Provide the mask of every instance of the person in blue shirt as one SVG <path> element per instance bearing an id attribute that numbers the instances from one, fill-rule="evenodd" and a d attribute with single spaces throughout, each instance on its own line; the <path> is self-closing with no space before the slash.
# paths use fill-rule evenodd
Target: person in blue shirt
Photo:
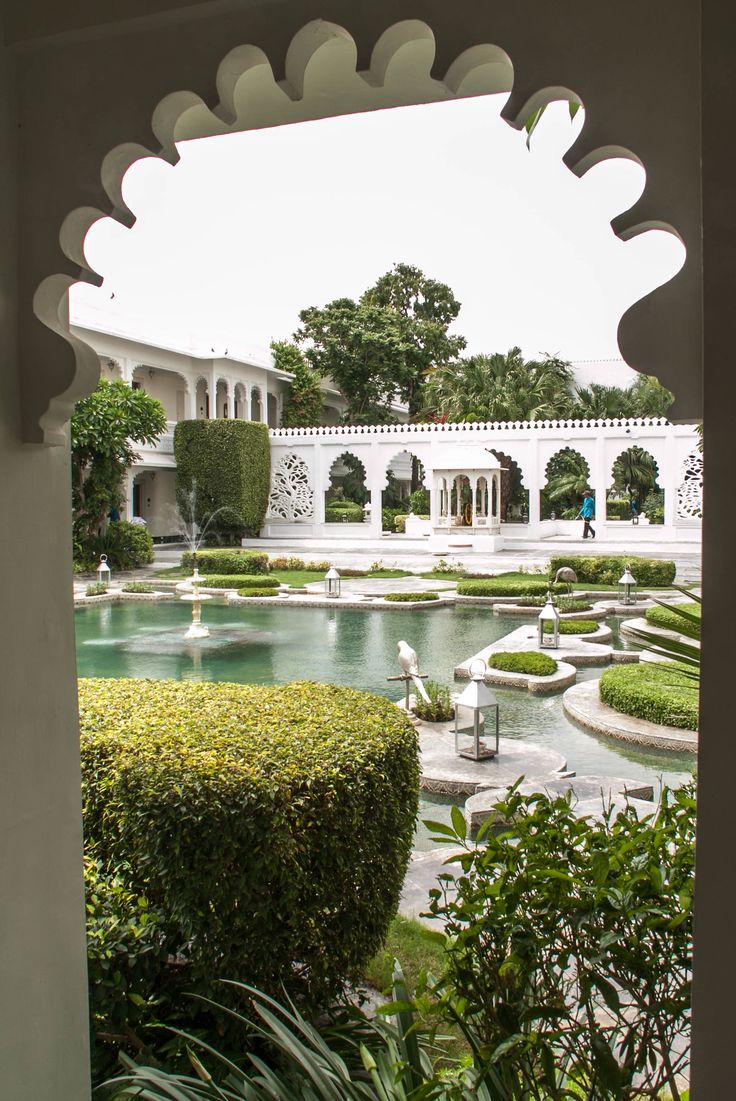
<path id="1" fill-rule="evenodd" d="M 591 523 L 594 518 L 595 512 L 595 502 L 592 494 L 589 490 L 583 491 L 583 503 L 577 518 L 583 518 L 584 524 L 583 538 L 587 539 L 590 534 L 591 539 L 595 539 L 595 532 Z"/>

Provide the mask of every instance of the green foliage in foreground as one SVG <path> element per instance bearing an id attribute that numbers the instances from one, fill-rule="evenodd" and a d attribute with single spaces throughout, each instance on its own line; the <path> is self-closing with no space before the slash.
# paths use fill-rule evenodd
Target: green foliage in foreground
<path id="1" fill-rule="evenodd" d="M 582 600 L 566 597 L 559 597 L 556 602 L 559 613 L 565 613 L 589 611 L 592 609 L 592 604 L 586 600 Z M 515 603 L 520 606 L 534 608 L 542 608 L 546 603 L 546 596 L 526 597 L 518 599 Z"/>
<path id="2" fill-rule="evenodd" d="M 647 586 L 666 587 L 673 583 L 676 571 L 675 561 L 644 558 L 633 556 L 593 555 L 557 555 L 550 559 L 549 569 L 552 577 L 560 567 L 570 567 L 575 571 L 579 583 L 600 583 L 616 585 L 628 565 L 639 586 L 643 587 Z"/>
<path id="3" fill-rule="evenodd" d="M 533 651 L 521 651 L 517 652 L 500 652 L 492 653 L 488 656 L 487 665 L 492 668 L 504 671 L 524 673 L 539 676 L 548 676 L 557 671 L 557 663 L 551 656 Z"/>
<path id="4" fill-rule="evenodd" d="M 625 664 L 607 669 L 600 678 L 599 687 L 601 701 L 619 712 L 663 725 L 696 731 L 698 727 L 698 690 L 687 669 L 676 663 L 656 664 L 644 662 L 639 664 Z"/>
<path id="5" fill-rule="evenodd" d="M 207 574 L 203 583 L 205 588 L 226 589 L 237 589 L 258 588 L 278 590 L 279 585 L 279 579 L 270 575 L 243 575 L 231 574 L 219 575 L 215 574 L 211 575 Z"/>
<path id="6" fill-rule="evenodd" d="M 235 548 L 202 549 L 196 552 L 196 562 L 201 573 L 205 575 L 208 570 L 218 574 L 267 574 L 269 570 L 269 560 L 267 554 L 254 552 Z M 192 552 L 188 551 L 182 554 L 181 565 L 183 569 L 192 570 L 195 562 L 195 556 Z"/>
<path id="7" fill-rule="evenodd" d="M 104 532 L 89 539 L 84 560 L 90 569 L 96 569 L 103 553 L 107 555 L 110 568 L 114 571 L 127 571 L 149 564 L 154 561 L 153 542 L 151 536 L 144 526 L 120 520 L 110 522 Z"/>
<path id="8" fill-rule="evenodd" d="M 151 594 L 157 591 L 155 586 L 149 583 L 132 581 L 127 583 L 122 586 L 122 591 L 125 593 L 132 593 Z"/>
<path id="9" fill-rule="evenodd" d="M 387 601 L 401 603 L 435 601 L 439 599 L 439 594 L 436 592 L 423 592 L 397 592 L 384 594 L 382 598 Z"/>
<path id="10" fill-rule="evenodd" d="M 677 610 L 659 605 L 646 611 L 646 619 L 649 624 L 661 628 L 674 631 L 695 638 L 700 638 L 700 624 L 701 604 L 694 602 L 683 602 L 677 606 Z M 688 613 L 692 616 L 697 617 L 698 623 L 683 616 L 683 612 Z"/>
<path id="11" fill-rule="evenodd" d="M 690 785 L 673 792 L 665 791 L 655 816 L 639 820 L 633 808 L 615 816 L 610 810 L 600 821 L 577 817 L 569 799 L 512 793 L 497 809 L 508 828 L 496 833 L 487 822 L 474 845 L 467 840 L 462 813 L 453 814 L 453 827 L 435 823 L 436 838 L 465 851 L 451 859 L 460 868 L 431 893 L 430 913 L 445 922 L 446 969 L 437 988 L 445 997 L 440 1009 L 462 1029 L 481 1067 L 494 1070 L 503 1083 L 498 1098 L 549 1101 L 578 1096 L 589 1101 L 629 1101 L 657 1097 L 666 1089 L 679 1099 L 676 1076 L 688 1060 L 695 819 L 694 786 Z M 567 1091 L 566 1075 L 577 1080 L 577 1091 Z"/>
<path id="12" fill-rule="evenodd" d="M 104 595 L 108 594 L 108 585 L 104 582 L 94 582 L 87 585 L 86 590 L 86 596 L 90 597 Z"/>
<path id="13" fill-rule="evenodd" d="M 496 578 L 465 580 L 458 581 L 457 591 L 458 595 L 498 597 L 503 596 L 545 596 L 548 591 L 555 593 L 561 593 L 566 591 L 566 586 L 562 584 L 551 584 L 546 580 L 536 580 L 527 578 L 513 579 L 507 579 L 502 575 Z"/>
<path id="14" fill-rule="evenodd" d="M 323 1006 L 380 946 L 397 905 L 410 853 L 418 799 L 417 735 L 410 721 L 390 701 L 345 687 L 300 683 L 277 687 L 181 682 L 101 679 L 79 681 L 85 835 L 88 851 L 105 873 L 113 870 L 124 877 L 126 887 L 165 915 L 168 948 L 187 990 L 212 994 L 220 977 L 251 981 L 273 991 L 288 989 L 313 1005 Z M 170 980 L 162 973 L 159 988 Z"/>
<path id="15" fill-rule="evenodd" d="M 129 1074 L 116 1081 L 133 1096 L 152 1101 L 432 1101 L 640 1101 L 668 1097 L 686 1101 L 676 1082 L 688 1060 L 695 813 L 694 789 L 691 785 L 665 794 L 656 814 L 640 821 L 632 808 L 615 816 L 609 809 L 600 821 L 577 817 L 568 799 L 511 792 L 499 809 L 507 826 L 501 833 L 483 829 L 475 845 L 466 838 L 464 817 L 456 807 L 452 826 L 428 822 L 452 853 L 438 888 L 431 892 L 430 912 L 445 922 L 445 930 L 424 931 L 424 949 L 415 923 L 394 923 L 389 944 L 369 965 L 374 982 L 382 988 L 388 984 L 391 954 L 408 953 L 410 982 L 394 964 L 392 1001 L 372 1019 L 354 1009 L 318 1028 L 293 1008 L 248 989 L 257 1018 L 255 1027 L 243 1023 L 240 1051 L 229 1061 L 217 1041 L 191 1040 L 193 1073 L 185 1076 L 131 1064 Z M 440 1031 L 452 1026 L 465 1037 L 467 1054 L 455 1060 L 427 1034 L 428 1010 Z"/>

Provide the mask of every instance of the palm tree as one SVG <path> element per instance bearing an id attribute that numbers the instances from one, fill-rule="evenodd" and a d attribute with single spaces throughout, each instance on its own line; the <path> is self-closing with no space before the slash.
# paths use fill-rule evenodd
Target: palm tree
<path id="1" fill-rule="evenodd" d="M 423 387 L 423 410 L 426 415 L 446 415 L 450 421 L 505 421 L 551 419 L 566 416 L 570 406 L 571 366 L 567 363 L 549 355 L 538 361 L 525 361 L 519 348 L 515 347 L 505 354 L 477 355 L 450 365 L 438 368 L 431 373 Z"/>
<path id="2" fill-rule="evenodd" d="M 641 502 L 647 494 L 656 487 L 658 470 L 655 462 L 652 456 L 641 448 L 635 446 L 628 449 L 617 458 L 613 466 L 614 487 L 620 491 L 626 492 L 630 501 L 635 497 Z"/>

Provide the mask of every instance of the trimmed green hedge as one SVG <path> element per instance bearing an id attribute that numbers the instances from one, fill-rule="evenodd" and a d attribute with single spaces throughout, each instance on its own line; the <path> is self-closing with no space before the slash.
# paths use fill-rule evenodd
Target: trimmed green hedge
<path id="1" fill-rule="evenodd" d="M 279 585 L 278 579 L 270 576 L 256 575 L 252 576 L 231 574 L 220 575 L 216 574 L 203 574 L 204 580 L 203 584 L 205 588 L 239 589 L 252 588 L 278 589 Z"/>
<path id="2" fill-rule="evenodd" d="M 552 577 L 560 567 L 571 567 L 575 572 L 580 583 L 617 584 L 627 564 L 639 586 L 652 586 L 663 587 L 673 584 L 676 572 L 675 561 L 626 556 L 612 556 L 596 555 L 582 556 L 558 555 L 551 558 L 549 567 Z"/>
<path id="3" fill-rule="evenodd" d="M 566 591 L 566 586 L 562 584 L 551 584 L 547 581 L 527 580 L 506 581 L 501 577 L 482 580 L 462 580 L 457 583 L 457 595 L 476 596 L 533 596 L 537 595 L 546 596 L 548 591 L 559 593 Z"/>
<path id="4" fill-rule="evenodd" d="M 270 485 L 270 449 L 267 425 L 239 420 L 209 419 L 177 422 L 174 434 L 174 452 L 176 463 L 176 493 L 179 510 L 186 523 L 194 522 L 201 528 L 206 528 L 207 541 L 231 542 L 246 536 L 257 536 L 263 524 L 267 510 Z"/>
<path id="5" fill-rule="evenodd" d="M 408 719 L 391 701 L 349 688 L 304 682 L 272 687 L 235 684 L 98 679 L 79 681 L 85 835 L 90 856 L 126 877 L 126 886 L 149 900 L 176 932 L 178 952 L 187 963 L 188 988 L 207 992 L 221 1000 L 228 992 L 218 979 L 242 980 L 278 994 L 283 986 L 320 1006 L 379 949 L 397 907 L 410 854 L 418 804 L 419 770 L 416 732 Z"/>
<path id="6" fill-rule="evenodd" d="M 249 588 L 245 587 L 238 590 L 238 596 L 245 597 L 276 597 L 280 595 L 280 590 L 275 588 Z"/>
<path id="7" fill-rule="evenodd" d="M 581 619 L 579 620 L 561 620 L 559 624 L 559 633 L 562 635 L 575 635 L 590 634 L 596 632 L 602 624 L 595 621 Z"/>
<path id="8" fill-rule="evenodd" d="M 237 574 L 244 575 L 267 574 L 270 568 L 268 554 L 236 549 L 208 549 L 195 552 L 198 567 L 203 574 L 208 570 L 220 574 Z M 182 555 L 181 568 L 193 569 L 194 559 L 194 554 L 188 551 Z"/>
<path id="9" fill-rule="evenodd" d="M 388 601 L 400 603 L 405 602 L 411 602 L 434 601 L 439 599 L 439 594 L 435 592 L 397 592 L 395 593 L 387 593 L 381 598 Z"/>
<path id="10" fill-rule="evenodd" d="M 325 523 L 341 523 L 345 522 L 354 523 L 361 523 L 364 519 L 364 514 L 362 506 L 354 502 L 331 502 L 326 505 L 325 512 Z"/>
<path id="11" fill-rule="evenodd" d="M 692 634 L 691 628 L 699 635 L 696 626 L 672 610 L 661 606 L 657 606 L 646 610 L 646 621 L 654 626 L 680 633 Z M 682 609 L 699 617 L 701 613 L 701 605 L 694 602 L 684 602 L 677 605 Z"/>
<path id="12" fill-rule="evenodd" d="M 647 663 L 615 666 L 605 671 L 600 678 L 599 687 L 601 701 L 619 712 L 663 725 L 696 731 L 698 727 L 698 694 L 696 682 L 686 676 L 676 663 L 659 664 Z"/>
<path id="13" fill-rule="evenodd" d="M 551 656 L 532 651 L 522 652 L 499 652 L 490 654 L 487 663 L 489 667 L 504 671 L 524 673 L 539 676 L 547 676 L 553 674 L 557 669 L 557 663 Z"/>
<path id="14" fill-rule="evenodd" d="M 136 593 L 151 594 L 158 591 L 155 586 L 149 583 L 133 581 L 125 584 L 122 587 L 122 592 L 127 593 Z"/>
<path id="15" fill-rule="evenodd" d="M 105 595 L 109 592 L 108 585 L 104 582 L 99 582 L 95 581 L 87 585 L 85 595 L 89 597 Z"/>

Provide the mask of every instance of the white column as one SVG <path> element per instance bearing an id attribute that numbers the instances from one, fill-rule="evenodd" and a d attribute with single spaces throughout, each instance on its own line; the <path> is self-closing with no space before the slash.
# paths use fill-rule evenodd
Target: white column
<path id="1" fill-rule="evenodd" d="M 603 523 L 606 518 L 606 500 L 608 484 L 608 472 L 606 468 L 605 440 L 603 435 L 599 434 L 596 440 L 595 457 L 591 474 L 591 483 L 595 497 L 595 520 Z"/>
<path id="2" fill-rule="evenodd" d="M 382 467 L 382 453 L 378 443 L 372 441 L 369 453 L 356 453 L 365 466 L 367 487 L 370 491 L 371 507 L 371 518 L 369 528 L 370 538 L 382 538 L 382 495 L 386 479 L 386 472 Z"/>
<path id="3" fill-rule="evenodd" d="M 325 494 L 326 488 L 323 484 L 325 477 L 323 450 L 319 442 L 315 441 L 312 446 L 313 496 L 313 520 L 315 524 L 321 525 L 325 524 Z"/>
<path id="4" fill-rule="evenodd" d="M 664 527 L 672 527 L 677 523 L 676 510 L 677 484 L 680 478 L 680 465 L 677 461 L 677 456 L 672 429 L 668 429 L 665 441 L 665 462 L 659 469 L 659 484 L 664 491 Z"/>
<path id="5" fill-rule="evenodd" d="M 249 421 L 251 420 L 252 396 L 252 383 L 245 383 L 243 388 L 244 390 L 244 400 L 245 406 L 244 415 L 244 419 Z"/>
<path id="6" fill-rule="evenodd" d="M 471 493 L 471 525 L 474 530 L 477 524 L 477 504 L 476 497 L 478 481 L 478 476 L 473 477 L 469 477 Z"/>
<path id="7" fill-rule="evenodd" d="M 529 526 L 539 526 L 541 513 L 540 506 L 540 493 L 544 478 L 544 472 L 540 469 L 539 440 L 535 431 L 530 438 L 529 459 L 524 479 L 529 492 Z"/>

